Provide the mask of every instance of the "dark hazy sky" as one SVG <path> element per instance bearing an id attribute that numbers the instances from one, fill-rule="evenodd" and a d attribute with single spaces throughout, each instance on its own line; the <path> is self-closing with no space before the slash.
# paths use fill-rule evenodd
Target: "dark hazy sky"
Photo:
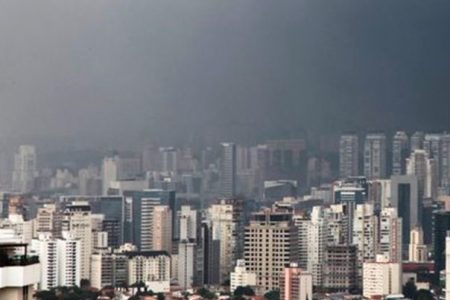
<path id="1" fill-rule="evenodd" d="M 390 129 L 401 128 L 450 129 L 450 1 L 354 0 L 280 0 L 112 0 L 34 1 L 6 0 L 0 3 L 0 136 L 62 136 L 107 139 L 126 136 L 130 139 L 187 139 L 196 136 L 215 136 L 233 138 L 295 135 L 302 130 L 333 131 L 352 129 Z"/>

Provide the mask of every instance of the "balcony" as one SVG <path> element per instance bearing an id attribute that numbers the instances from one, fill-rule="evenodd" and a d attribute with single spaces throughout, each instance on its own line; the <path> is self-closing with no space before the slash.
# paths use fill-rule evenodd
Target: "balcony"
<path id="1" fill-rule="evenodd" d="M 40 266 L 38 256 L 29 256 L 27 253 L 27 244 L 22 244 L 12 243 L 10 244 L 0 244 L 0 288 L 11 287 L 22 287 L 38 283 L 40 280 Z"/>

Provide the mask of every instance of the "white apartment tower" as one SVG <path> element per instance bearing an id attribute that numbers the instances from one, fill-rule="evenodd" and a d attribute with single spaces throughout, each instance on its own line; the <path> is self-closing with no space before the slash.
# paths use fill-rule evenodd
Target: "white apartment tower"
<path id="1" fill-rule="evenodd" d="M 370 298 L 373 296 L 385 296 L 393 294 L 402 294 L 402 264 L 390 262 L 387 258 L 377 254 L 376 260 L 371 262 L 365 262 L 363 268 L 363 297 Z"/>
<path id="2" fill-rule="evenodd" d="M 68 205 L 63 213 L 62 228 L 63 234 L 67 233 L 74 239 L 80 240 L 81 244 L 81 279 L 90 279 L 90 260 L 92 252 L 92 229 L 91 210 L 89 204 L 86 202 L 80 201 L 76 201 L 69 205 Z"/>
<path id="3" fill-rule="evenodd" d="M 397 208 L 384 208 L 381 212 L 380 216 L 380 220 L 379 245 L 378 253 L 384 256 L 391 262 L 402 262 L 402 219 L 398 217 Z"/>
<path id="4" fill-rule="evenodd" d="M 354 215 L 354 221 L 352 243 L 357 246 L 358 265 L 358 269 L 361 271 L 362 266 L 365 261 L 375 260 L 377 252 L 378 232 L 378 219 L 374 212 L 373 205 L 369 204 L 362 204 L 357 206 Z"/>

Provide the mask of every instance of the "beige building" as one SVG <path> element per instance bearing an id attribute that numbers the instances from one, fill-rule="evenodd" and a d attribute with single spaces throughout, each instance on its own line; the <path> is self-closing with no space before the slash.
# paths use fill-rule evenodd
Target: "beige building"
<path id="1" fill-rule="evenodd" d="M 421 227 L 417 226 L 411 230 L 410 234 L 409 257 L 409 261 L 414 262 L 424 262 L 428 260 L 428 251 L 427 247 L 424 243 L 423 236 L 423 231 Z"/>
<path id="2" fill-rule="evenodd" d="M 230 291 L 233 292 L 237 289 L 236 288 L 240 286 L 245 287 L 245 286 L 256 287 L 256 273 L 248 271 L 245 265 L 245 260 L 238 260 L 234 272 L 231 272 L 230 277 Z"/>
<path id="3" fill-rule="evenodd" d="M 392 294 L 402 294 L 402 264 L 390 262 L 387 258 L 378 254 L 376 260 L 372 262 L 365 262 L 363 265 L 363 296 L 369 298 L 373 296 L 384 296 Z"/>
<path id="4" fill-rule="evenodd" d="M 244 258 L 249 272 L 253 272 L 257 274 L 257 286 L 267 291 L 279 288 L 279 279 L 284 270 L 286 264 L 297 261 L 297 253 L 296 249 L 297 245 L 297 230 L 292 220 L 292 215 L 289 213 L 273 211 L 269 209 L 253 214 L 249 225 L 245 229 L 245 239 Z"/>
<path id="5" fill-rule="evenodd" d="M 169 206 L 163 205 L 158 205 L 154 207 L 153 216 L 153 231 L 152 240 L 153 250 L 168 251 L 166 252 L 171 253 L 172 249 L 172 212 Z"/>
<path id="6" fill-rule="evenodd" d="M 92 229 L 91 210 L 89 205 L 87 202 L 79 201 L 74 201 L 72 204 L 68 205 L 63 213 L 62 227 L 62 231 L 69 233 L 72 238 L 77 239 L 81 241 L 81 279 L 90 279 L 90 263 L 92 251 Z"/>
<path id="7" fill-rule="evenodd" d="M 291 263 L 289 267 L 286 267 L 280 277 L 280 299 L 299 300 L 313 300 L 313 277 L 311 273 L 306 272 L 300 268 L 299 269 L 297 263 Z"/>

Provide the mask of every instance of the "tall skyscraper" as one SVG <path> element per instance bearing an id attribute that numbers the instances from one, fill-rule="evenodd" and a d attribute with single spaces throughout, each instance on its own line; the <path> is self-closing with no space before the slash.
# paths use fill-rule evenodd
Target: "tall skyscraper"
<path id="1" fill-rule="evenodd" d="M 420 226 L 416 226 L 415 228 L 411 230 L 410 234 L 409 255 L 409 261 L 414 262 L 426 262 L 428 259 L 428 251 L 427 247 L 424 243 L 423 231 L 421 227 Z"/>
<path id="2" fill-rule="evenodd" d="M 440 163 L 441 173 L 441 178 L 439 183 L 446 193 L 450 192 L 450 134 L 446 134 L 442 136 L 441 153 L 441 159 Z"/>
<path id="3" fill-rule="evenodd" d="M 450 229 L 450 211 L 439 211 L 434 214 L 434 239 L 433 243 L 434 259 L 434 267 L 435 273 L 434 281 L 436 284 L 439 283 L 440 277 L 440 272 L 445 269 L 446 265 L 446 241 L 447 233 Z"/>
<path id="4" fill-rule="evenodd" d="M 373 205 L 369 204 L 362 204 L 357 206 L 354 216 L 353 236 L 352 243 L 357 246 L 357 251 L 358 257 L 357 264 L 359 271 L 359 278 L 361 278 L 362 272 L 361 274 L 363 263 L 366 261 L 374 260 L 376 256 L 378 241 L 378 219 L 375 215 Z"/>
<path id="5" fill-rule="evenodd" d="M 410 150 L 412 151 L 419 150 L 423 149 L 424 143 L 425 134 L 423 132 L 417 131 L 411 136 L 410 145 Z"/>
<path id="6" fill-rule="evenodd" d="M 366 137 L 364 147 L 364 175 L 369 179 L 379 179 L 387 177 L 386 167 L 387 169 L 386 149 L 386 136 L 381 133 L 379 134 L 368 134 Z"/>
<path id="7" fill-rule="evenodd" d="M 379 223 L 379 238 L 378 253 L 386 257 L 391 262 L 402 262 L 402 219 L 398 217 L 397 208 L 385 208 L 381 211 Z"/>
<path id="8" fill-rule="evenodd" d="M 220 261 L 221 283 L 228 278 L 230 273 L 233 269 L 234 265 L 237 260 L 242 258 L 243 251 L 244 231 L 244 222 L 243 201 L 235 199 L 222 199 L 220 202 L 211 206 L 208 211 L 208 217 L 212 224 L 213 232 L 213 239 L 220 241 Z"/>
<path id="9" fill-rule="evenodd" d="M 34 182 L 36 171 L 36 150 L 34 146 L 26 145 L 20 146 L 18 151 L 15 155 L 14 163 L 13 180 L 13 190 L 19 192 L 23 193 L 32 191 L 34 188 Z"/>
<path id="10" fill-rule="evenodd" d="M 235 196 L 236 190 L 236 147 L 234 143 L 221 143 L 221 149 L 222 153 L 221 158 L 220 179 L 221 183 L 221 193 L 223 197 L 231 198 Z"/>
<path id="11" fill-rule="evenodd" d="M 419 222 L 419 194 L 417 177 L 414 175 L 403 175 L 399 176 L 392 176 L 391 189 L 391 206 L 397 209 L 398 216 L 402 218 L 402 232 L 405 233 L 410 232 Z M 407 245 L 410 243 L 408 234 L 403 234 L 403 245 Z"/>
<path id="12" fill-rule="evenodd" d="M 437 171 L 434 158 L 429 158 L 425 150 L 416 150 L 411 153 L 410 157 L 406 160 L 407 166 L 407 175 L 414 175 L 417 177 L 418 181 L 419 198 L 422 200 L 424 198 L 434 198 L 437 194 L 438 185 L 437 176 Z"/>
<path id="13" fill-rule="evenodd" d="M 339 174 L 341 179 L 344 179 L 348 177 L 355 176 L 359 176 L 359 147 L 358 136 L 355 134 L 345 134 L 340 137 L 339 152 Z"/>
<path id="14" fill-rule="evenodd" d="M 92 231 L 91 208 L 87 202 L 77 201 L 67 206 L 63 213 L 62 226 L 63 234 L 69 234 L 72 238 L 81 240 L 81 279 L 90 279 L 90 260 L 92 252 Z"/>
<path id="15" fill-rule="evenodd" d="M 406 172 L 406 159 L 409 154 L 409 142 L 408 135 L 402 131 L 397 131 L 393 138 L 392 145 L 392 175 L 404 175 Z"/>
<path id="16" fill-rule="evenodd" d="M 448 231 L 446 237 L 446 242 L 445 253 L 446 259 L 445 278 L 445 286 L 448 287 L 450 287 L 450 234 Z M 446 288 L 445 296 L 445 300 L 450 300 L 450 291 L 448 291 L 448 288 Z"/>
<path id="17" fill-rule="evenodd" d="M 245 245 L 244 258 L 249 271 L 257 273 L 257 285 L 267 291 L 280 288 L 279 281 L 280 277 L 283 273 L 285 265 L 288 263 L 297 261 L 296 241 L 297 237 L 297 232 L 292 220 L 292 215 L 288 213 L 271 211 L 269 208 L 253 214 L 249 225 L 245 229 Z"/>
<path id="18" fill-rule="evenodd" d="M 116 156 L 110 157 L 106 157 L 103 159 L 102 170 L 102 189 L 103 195 L 107 195 L 108 194 L 108 190 L 110 187 L 111 182 L 116 181 L 119 179 L 119 158 L 116 154 Z"/>
<path id="19" fill-rule="evenodd" d="M 428 155 L 428 157 L 434 159 L 436 167 L 436 172 L 438 179 L 437 179 L 439 183 L 441 183 L 442 175 L 442 170 L 441 166 L 442 160 L 442 139 L 443 135 L 441 134 L 427 134 L 425 135 L 424 144 L 424 149 Z"/>

